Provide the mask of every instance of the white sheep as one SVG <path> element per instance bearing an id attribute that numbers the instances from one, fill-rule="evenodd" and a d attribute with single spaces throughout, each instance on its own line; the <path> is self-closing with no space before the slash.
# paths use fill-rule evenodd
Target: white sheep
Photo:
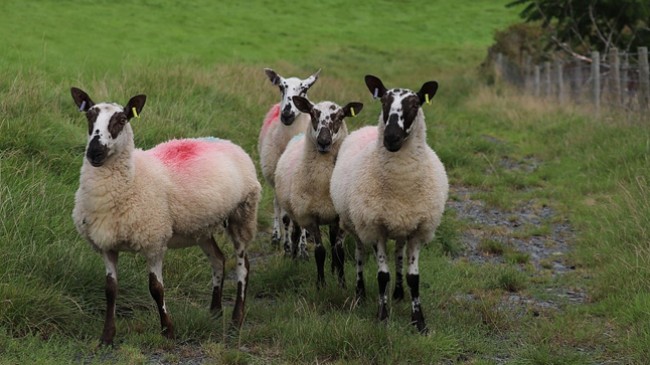
<path id="1" fill-rule="evenodd" d="M 304 114 L 299 111 L 292 100 L 293 96 L 306 96 L 307 92 L 319 78 L 320 69 L 305 80 L 294 77 L 284 78 L 271 69 L 265 68 L 265 72 L 270 81 L 279 88 L 281 95 L 281 102 L 271 107 L 266 116 L 259 134 L 258 149 L 262 174 L 269 185 L 275 189 L 275 171 L 278 160 L 292 137 L 304 131 L 309 122 L 309 116 Z M 289 221 L 283 213 L 274 195 L 274 210 L 272 244 L 277 246 L 283 238 L 285 253 L 290 254 Z M 300 257 L 306 257 L 307 252 L 300 252 Z"/>
<path id="2" fill-rule="evenodd" d="M 72 216 L 78 232 L 102 255 L 106 268 L 106 290 L 107 308 L 101 343 L 111 345 L 115 332 L 115 306 L 117 291 L 117 263 L 119 251 L 139 252 L 146 257 L 149 273 L 149 289 L 158 307 L 163 336 L 174 338 L 173 324 L 165 304 L 162 271 L 163 256 L 168 248 L 179 248 L 197 245 L 204 251 L 212 267 L 212 280 L 213 290 L 210 311 L 217 316 L 221 313 L 225 257 L 213 238 L 213 233 L 224 226 L 235 247 L 237 259 L 237 296 L 232 318 L 233 327 L 239 328 L 243 321 L 249 269 L 246 248 L 256 234 L 256 217 L 261 189 L 252 160 L 240 147 L 228 141 L 214 138 L 172 140 L 145 151 L 134 147 L 133 132 L 129 121 L 142 110 L 146 99 L 144 95 L 133 96 L 125 107 L 112 103 L 95 104 L 84 91 L 72 87 L 71 94 L 80 111 L 85 112 L 88 120 L 88 141 L 80 175 L 80 184 L 75 197 L 75 205 Z"/>
<path id="3" fill-rule="evenodd" d="M 441 220 L 448 193 L 448 181 L 444 167 L 435 153 L 426 143 L 426 126 L 421 106 L 435 95 L 438 85 L 435 81 L 426 82 L 417 93 L 406 89 L 386 89 L 379 78 L 369 75 L 365 79 L 367 87 L 374 96 L 381 98 L 382 109 L 377 127 L 365 127 L 350 134 L 343 143 L 331 180 L 331 194 L 334 206 L 339 215 L 342 228 L 356 238 L 357 283 L 356 291 L 359 298 L 366 296 L 363 275 L 364 245 L 375 245 L 378 265 L 379 304 L 378 319 L 383 320 L 388 317 L 387 288 L 390 278 L 386 252 L 387 239 L 396 239 L 397 265 L 398 274 L 394 297 L 400 300 L 403 295 L 401 275 L 401 255 L 405 244 L 407 249 L 408 268 L 406 278 L 411 292 L 412 304 L 411 321 L 422 334 L 427 331 L 419 296 L 419 282 L 418 259 L 420 247 L 431 240 Z"/>
<path id="4" fill-rule="evenodd" d="M 330 243 L 332 247 L 332 269 L 337 268 L 340 285 L 344 286 L 344 268 L 343 231 L 339 229 L 338 218 L 330 196 L 330 181 L 340 147 L 348 133 L 344 118 L 353 116 L 362 111 L 363 104 L 356 102 L 349 103 L 343 107 L 326 100 L 315 105 L 305 98 L 294 95 L 293 100 L 297 108 L 311 118 L 311 122 L 306 128 L 305 133 L 293 138 L 280 158 L 275 172 L 276 196 L 279 204 L 294 223 L 294 233 L 291 238 L 294 256 L 297 250 L 298 227 L 306 229 L 315 241 L 315 259 L 317 266 L 317 285 L 324 285 L 324 264 L 326 253 L 321 241 L 320 225 L 330 225 Z M 300 244 L 305 245 L 302 238 Z"/>

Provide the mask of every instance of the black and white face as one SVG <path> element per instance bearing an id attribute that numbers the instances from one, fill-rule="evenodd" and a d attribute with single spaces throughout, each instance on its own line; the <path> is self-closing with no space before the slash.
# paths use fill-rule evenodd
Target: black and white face
<path id="1" fill-rule="evenodd" d="M 126 136 L 123 132 L 129 120 L 135 115 L 141 111 L 146 99 L 145 95 L 139 95 L 132 98 L 125 108 L 115 103 L 103 103 L 95 104 L 86 93 L 81 90 L 76 88 L 72 88 L 71 92 L 75 102 L 82 112 L 85 112 L 88 123 L 88 140 L 86 150 L 86 157 L 92 166 L 97 167 L 103 166 L 107 159 L 122 148 L 127 143 L 130 136 Z"/>
<path id="2" fill-rule="evenodd" d="M 388 151 L 393 152 L 398 151 L 409 136 L 411 132 L 414 121 L 420 108 L 419 99 L 415 93 L 406 89 L 390 89 L 380 99 L 382 106 L 382 117 L 385 124 L 383 144 Z"/>
<path id="3" fill-rule="evenodd" d="M 295 77 L 288 78 L 286 79 L 281 76 L 271 69 L 266 68 L 265 72 L 270 81 L 275 85 L 277 85 L 281 93 L 281 102 L 280 108 L 281 112 L 280 117 L 282 123 L 288 126 L 292 124 L 299 112 L 293 101 L 294 96 L 306 97 L 308 89 L 317 81 L 320 71 L 319 70 L 308 78 L 303 80 Z"/>
<path id="4" fill-rule="evenodd" d="M 380 98 L 382 109 L 381 120 L 384 124 L 383 146 L 390 152 L 395 152 L 399 151 L 413 130 L 414 122 L 420 111 L 422 104 L 431 100 L 437 91 L 438 86 L 437 82 L 433 81 L 426 82 L 418 92 L 400 88 L 386 89 L 380 79 L 371 75 L 367 75 L 365 79 L 368 88 L 375 98 Z"/>
<path id="5" fill-rule="evenodd" d="M 89 127 L 88 142 L 86 150 L 86 157 L 92 166 L 98 167 L 103 165 L 107 158 L 115 152 L 120 142 L 122 132 L 125 126 L 128 121 L 122 107 L 117 104 L 111 103 L 100 103 L 90 108 L 86 113 Z"/>
<path id="6" fill-rule="evenodd" d="M 309 114 L 311 118 L 311 128 L 309 129 L 310 139 L 316 142 L 317 151 L 324 154 L 329 152 L 334 144 L 336 144 L 340 139 L 345 137 L 341 131 L 344 124 L 344 118 L 354 116 L 362 111 L 363 103 L 352 102 L 343 107 L 328 101 L 324 101 L 314 105 L 304 97 L 296 96 L 293 100 L 298 109 L 302 112 Z"/>

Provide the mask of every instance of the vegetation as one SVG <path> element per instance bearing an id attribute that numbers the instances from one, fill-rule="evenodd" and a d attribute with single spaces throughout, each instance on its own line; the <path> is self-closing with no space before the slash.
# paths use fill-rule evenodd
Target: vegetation
<path id="1" fill-rule="evenodd" d="M 579 55 L 587 55 L 592 51 L 606 52 L 613 47 L 629 52 L 634 52 L 638 46 L 647 46 L 650 42 L 650 4 L 644 0 L 516 0 L 509 2 L 508 6 L 524 6 L 519 15 L 528 23 L 541 23 L 541 27 L 545 30 L 543 41 L 546 49 L 555 49 Z"/>
<path id="2" fill-rule="evenodd" d="M 414 363 L 531 364 L 648 363 L 650 338 L 650 236 L 650 131 L 647 125 L 626 122 L 604 112 L 598 120 L 576 105 L 557 108 L 504 88 L 482 86 L 476 71 L 494 32 L 517 20 L 516 10 L 488 0 L 445 2 L 346 2 L 331 0 L 314 3 L 279 0 L 226 4 L 205 0 L 190 5 L 172 1 L 97 1 L 11 0 L 0 3 L 0 163 L 0 363 L 126 363 Z M 220 320 L 209 317 L 210 268 L 198 247 L 168 252 L 164 266 L 167 303 L 176 326 L 176 341 L 160 337 L 156 307 L 148 292 L 145 260 L 125 253 L 120 258 L 116 348 L 97 348 L 104 312 L 104 270 L 101 258 L 76 234 L 70 216 L 86 139 L 86 128 L 69 95 L 70 85 L 90 91 L 95 99 L 124 103 L 137 92 L 149 95 L 140 120 L 133 121 L 136 145 L 146 149 L 169 138 L 213 135 L 240 143 L 257 162 L 256 141 L 262 117 L 279 96 L 261 71 L 267 65 L 286 75 L 307 75 L 323 67 L 321 78 L 310 92 L 311 99 L 359 100 L 367 104 L 362 115 L 350 120 L 349 129 L 375 123 L 380 110 L 363 85 L 363 74 L 376 73 L 390 86 L 417 88 L 424 80 L 437 79 L 441 86 L 432 106 L 425 106 L 429 141 L 447 167 L 452 187 L 450 203 L 481 202 L 474 211 L 496 212 L 507 225 L 518 219 L 522 205 L 536 211 L 547 205 L 553 212 L 515 232 L 467 215 L 458 208 L 448 208 L 436 239 L 424 248 L 420 259 L 422 304 L 432 333 L 421 337 L 409 324 L 409 301 L 393 303 L 387 324 L 375 321 L 377 289 L 372 258 L 366 268 L 368 301 L 355 303 L 353 261 L 346 262 L 347 289 L 339 289 L 333 275 L 326 275 L 327 286 L 316 291 L 313 262 L 292 262 L 270 246 L 271 193 L 267 186 L 259 214 L 260 234 L 250 251 L 252 272 L 244 328 L 234 336 L 226 331 L 236 289 L 230 276 L 226 281 L 226 313 Z M 552 239 L 554 223 L 566 221 L 572 230 L 571 251 L 562 257 L 566 273 L 549 274 L 555 259 L 536 270 L 533 258 L 485 240 L 484 250 L 509 257 L 498 264 L 473 260 L 467 253 L 469 233 L 508 236 L 503 240 Z M 232 247 L 224 242 L 228 273 L 233 271 Z M 347 242 L 347 257 L 353 257 L 352 244 Z"/>

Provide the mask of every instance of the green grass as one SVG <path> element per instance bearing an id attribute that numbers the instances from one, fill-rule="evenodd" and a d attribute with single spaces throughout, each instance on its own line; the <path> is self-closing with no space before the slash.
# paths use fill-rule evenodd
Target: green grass
<path id="1" fill-rule="evenodd" d="M 598 119 L 576 108 L 558 109 L 497 85 L 497 90 L 484 87 L 475 72 L 490 43 L 492 32 L 516 20 L 516 9 L 504 9 L 505 1 L 361 2 L 326 1 L 312 4 L 285 1 L 240 3 L 149 1 L 5 1 L 0 4 L 0 173 L 0 363 L 150 363 L 158 360 L 179 364 L 188 359 L 227 363 L 458 363 L 493 364 L 503 361 L 520 364 L 648 363 L 650 262 L 648 228 L 650 224 L 650 132 L 646 125 L 618 122 L 615 114 Z M 227 324 L 236 290 L 231 279 L 226 281 L 226 316 L 216 320 L 208 316 L 210 269 L 198 247 L 168 252 L 165 263 L 166 299 L 176 327 L 177 341 L 168 341 L 158 335 L 158 315 L 147 288 L 144 258 L 124 253 L 120 260 L 116 349 L 96 349 L 105 307 L 102 259 L 77 235 L 70 218 L 85 142 L 85 120 L 75 109 L 69 94 L 70 85 L 82 87 L 95 99 L 125 103 L 132 94 L 145 93 L 149 97 L 140 120 L 133 122 L 137 147 L 148 148 L 169 138 L 212 135 L 234 140 L 257 160 L 257 135 L 264 113 L 279 97 L 261 70 L 269 65 L 282 74 L 304 77 L 321 67 L 324 71 L 309 96 L 343 102 L 358 100 L 367 105 L 362 114 L 349 122 L 349 129 L 375 123 L 379 110 L 362 83 L 364 73 L 378 74 L 388 86 L 417 87 L 434 77 L 441 86 L 432 106 L 425 106 L 430 142 L 446 165 L 452 185 L 470 187 L 487 206 L 506 210 L 531 201 L 551 205 L 561 219 L 568 219 L 577 237 L 567 258 L 577 269 L 554 279 L 534 272 L 525 255 L 486 241 L 484 250 L 506 257 L 504 265 L 478 265 L 463 258 L 463 231 L 470 229 L 492 229 L 461 222 L 453 210 L 447 210 L 436 239 L 423 249 L 420 261 L 422 301 L 431 335 L 419 336 L 409 324 L 409 302 L 391 302 L 388 323 L 376 322 L 376 265 L 371 258 L 366 268 L 367 301 L 354 302 L 353 246 L 347 243 L 346 290 L 339 289 L 329 273 L 325 289 L 316 291 L 314 262 L 292 262 L 268 246 L 272 193 L 266 185 L 259 215 L 260 236 L 249 249 L 253 258 L 246 323 L 238 337 L 228 337 Z M 514 294 L 526 299 L 555 301 L 559 309 L 540 310 L 503 304 Z M 532 157 L 540 165 L 533 171 L 503 168 L 502 158 L 520 162 Z M 569 289 L 586 293 L 579 303 L 548 294 Z M 548 225 L 521 229 L 521 237 L 548 235 Z M 233 272 L 232 246 L 221 236 L 217 237 L 229 259 L 227 272 Z"/>

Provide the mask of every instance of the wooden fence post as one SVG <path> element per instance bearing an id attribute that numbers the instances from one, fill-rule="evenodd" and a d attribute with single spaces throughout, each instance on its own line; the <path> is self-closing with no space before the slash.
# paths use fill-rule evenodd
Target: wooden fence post
<path id="1" fill-rule="evenodd" d="M 583 94 L 583 84 L 584 80 L 583 75 L 583 62 L 581 61 L 576 61 L 577 65 L 575 68 L 575 78 L 574 82 L 575 90 L 573 97 L 580 103 L 582 102 Z"/>
<path id="2" fill-rule="evenodd" d="M 524 61 L 523 78 L 524 83 L 523 87 L 526 92 L 530 92 L 530 78 L 529 78 L 531 71 L 531 57 L 527 51 L 524 51 L 523 54 Z"/>
<path id="3" fill-rule="evenodd" d="M 619 106 L 622 104 L 621 93 L 620 61 L 617 48 L 612 48 L 609 55 L 610 67 L 610 76 L 611 94 L 612 94 L 611 98 L 614 105 Z"/>
<path id="4" fill-rule="evenodd" d="M 551 96 L 552 90 L 551 85 L 552 87 L 551 80 L 551 63 L 547 60 L 544 64 L 544 69 L 545 87 L 544 96 L 547 98 Z"/>
<path id="5" fill-rule="evenodd" d="M 592 89 L 592 93 L 593 101 L 597 115 L 600 110 L 600 57 L 599 52 L 591 52 L 592 63 L 591 67 Z"/>
<path id="6" fill-rule="evenodd" d="M 621 55 L 623 56 L 623 60 L 621 72 L 622 76 L 621 84 L 622 98 L 622 104 L 624 107 L 628 104 L 629 96 L 629 85 L 628 87 L 629 79 L 629 55 L 625 52 Z"/>
<path id="7" fill-rule="evenodd" d="M 649 108 L 650 98 L 650 72 L 648 60 L 648 47 L 638 47 L 639 67 L 639 85 L 640 83 L 638 98 L 639 96 L 639 104 L 640 110 L 645 110 Z"/>
<path id="8" fill-rule="evenodd" d="M 541 96 L 540 95 L 540 75 L 541 71 L 539 65 L 535 65 L 534 68 L 534 95 L 537 97 Z"/>
<path id="9" fill-rule="evenodd" d="M 557 94 L 558 100 L 560 104 L 564 104 L 565 102 L 565 91 L 563 77 L 563 65 L 561 61 L 556 61 L 555 64 L 556 74 L 557 80 Z"/>

